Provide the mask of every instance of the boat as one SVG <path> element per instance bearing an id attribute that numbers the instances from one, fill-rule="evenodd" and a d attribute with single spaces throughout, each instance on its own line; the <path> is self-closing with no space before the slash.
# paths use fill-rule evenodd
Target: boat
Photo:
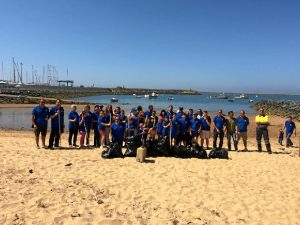
<path id="1" fill-rule="evenodd" d="M 228 95 L 227 97 L 223 92 L 222 94 L 216 95 L 214 95 L 210 96 L 210 99 L 228 99 Z"/>
<path id="2" fill-rule="evenodd" d="M 253 103 L 255 101 L 251 99 L 247 101 L 250 103 Z"/>
<path id="3" fill-rule="evenodd" d="M 138 95 L 134 96 L 137 98 L 142 98 L 142 96 Z"/>
<path id="4" fill-rule="evenodd" d="M 154 92 L 150 93 L 152 94 L 147 94 L 143 96 L 146 98 L 157 98 L 159 95 Z"/>
<path id="5" fill-rule="evenodd" d="M 157 98 L 159 95 L 154 92 L 152 92 L 149 96 L 149 98 Z"/>
<path id="6" fill-rule="evenodd" d="M 169 101 L 174 100 L 174 97 L 170 96 L 168 98 Z"/>
<path id="7" fill-rule="evenodd" d="M 136 94 L 133 94 L 133 96 L 136 96 Z"/>
<path id="8" fill-rule="evenodd" d="M 111 102 L 118 102 L 118 99 L 114 97 L 112 99 L 111 97 Z"/>
<path id="9" fill-rule="evenodd" d="M 248 99 L 248 96 L 244 94 L 239 95 L 241 96 L 236 96 L 235 99 Z"/>
<path id="10" fill-rule="evenodd" d="M 228 99 L 229 102 L 234 102 L 236 100 L 234 99 Z"/>

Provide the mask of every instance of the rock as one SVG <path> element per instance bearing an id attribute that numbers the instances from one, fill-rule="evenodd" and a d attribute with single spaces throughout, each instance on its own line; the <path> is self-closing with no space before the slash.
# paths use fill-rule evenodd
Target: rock
<path id="1" fill-rule="evenodd" d="M 72 163 L 69 163 L 64 166 L 72 166 Z"/>
<path id="2" fill-rule="evenodd" d="M 80 217 L 82 215 L 80 213 L 74 212 L 76 213 L 72 213 L 71 216 L 72 217 Z"/>
<path id="3" fill-rule="evenodd" d="M 29 172 L 30 173 L 32 174 L 33 173 L 33 169 L 30 169 Z"/>
<path id="4" fill-rule="evenodd" d="M 104 203 L 101 199 L 97 201 L 97 204 L 103 204 Z"/>

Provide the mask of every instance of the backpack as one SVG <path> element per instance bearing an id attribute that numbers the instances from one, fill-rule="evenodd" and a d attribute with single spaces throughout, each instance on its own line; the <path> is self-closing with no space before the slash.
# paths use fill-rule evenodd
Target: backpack
<path id="1" fill-rule="evenodd" d="M 158 142 L 156 143 L 156 147 L 158 155 L 161 156 L 169 156 L 170 154 L 170 146 L 169 139 L 165 137 L 163 138 L 159 138 Z"/>
<path id="2" fill-rule="evenodd" d="M 215 148 L 211 150 L 209 154 L 209 158 L 212 159 L 217 158 L 222 159 L 226 159 L 230 158 L 228 156 L 228 151 L 226 149 L 220 148 Z"/>
<path id="3" fill-rule="evenodd" d="M 172 147 L 172 155 L 177 158 L 190 158 L 192 157 L 191 153 L 190 146 L 185 147 L 185 146 L 180 145 L 176 145 Z"/>
<path id="4" fill-rule="evenodd" d="M 108 159 L 115 158 L 123 158 L 122 150 L 118 143 L 110 143 L 107 147 L 101 154 L 102 158 Z"/>

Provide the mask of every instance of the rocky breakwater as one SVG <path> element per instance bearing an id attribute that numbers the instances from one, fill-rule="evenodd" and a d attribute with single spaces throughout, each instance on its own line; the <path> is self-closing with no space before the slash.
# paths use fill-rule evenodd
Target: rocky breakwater
<path id="1" fill-rule="evenodd" d="M 20 96 L 14 95 L 10 95 L 0 94 L 0 104 L 38 104 L 40 100 L 40 97 L 35 97 L 19 95 Z M 94 103 L 81 102 L 68 100 L 64 100 L 62 101 L 66 104 L 92 104 Z M 49 98 L 45 98 L 47 104 L 55 104 L 56 100 L 57 99 Z"/>
<path id="2" fill-rule="evenodd" d="M 258 110 L 261 108 L 263 108 L 267 110 L 269 115 L 274 115 L 284 117 L 291 116 L 296 120 L 300 121 L 300 101 L 284 100 L 265 100 L 261 101 L 252 106 L 253 109 Z"/>

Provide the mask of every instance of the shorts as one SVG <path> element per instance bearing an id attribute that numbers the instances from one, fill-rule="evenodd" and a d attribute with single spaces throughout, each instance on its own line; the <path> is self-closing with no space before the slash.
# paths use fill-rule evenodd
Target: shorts
<path id="1" fill-rule="evenodd" d="M 101 136 L 105 136 L 105 130 L 99 130 L 100 137 Z"/>
<path id="2" fill-rule="evenodd" d="M 191 137 L 194 138 L 198 138 L 199 134 L 197 130 L 196 132 L 192 132 Z"/>
<path id="3" fill-rule="evenodd" d="M 241 137 L 244 141 L 247 141 L 247 132 L 239 132 L 238 135 L 238 139 L 239 141 Z"/>
<path id="4" fill-rule="evenodd" d="M 42 136 L 45 137 L 47 133 L 47 126 L 36 125 L 38 126 L 35 128 L 34 127 L 34 132 L 36 136 L 39 136 L 40 132 Z"/>
<path id="5" fill-rule="evenodd" d="M 200 133 L 201 140 L 202 139 L 209 139 L 211 136 L 211 134 L 209 130 L 202 130 Z"/>

